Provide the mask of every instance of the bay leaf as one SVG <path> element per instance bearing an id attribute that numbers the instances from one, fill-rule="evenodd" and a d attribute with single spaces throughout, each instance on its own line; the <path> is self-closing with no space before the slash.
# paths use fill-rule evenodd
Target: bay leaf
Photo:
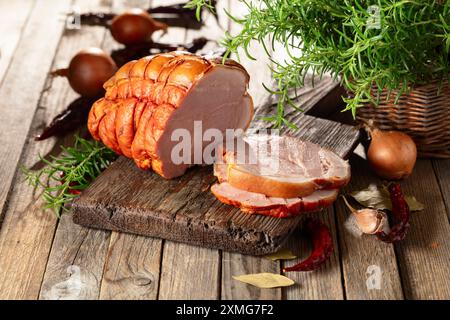
<path id="1" fill-rule="evenodd" d="M 282 275 L 270 273 L 259 273 L 255 274 L 249 274 L 245 275 L 233 276 L 233 279 L 242 282 L 255 286 L 259 288 L 273 288 L 290 286 L 296 283 L 294 281 Z"/>
<path id="2" fill-rule="evenodd" d="M 420 202 L 413 196 L 408 196 L 408 194 L 405 198 L 411 211 L 420 211 L 424 210 L 424 205 Z"/>
<path id="3" fill-rule="evenodd" d="M 285 248 L 271 254 L 265 256 L 265 258 L 266 258 L 273 261 L 282 260 L 291 260 L 297 258 L 289 249 Z"/>
<path id="4" fill-rule="evenodd" d="M 383 187 L 379 187 L 375 184 L 370 184 L 367 188 L 357 191 L 351 192 L 350 194 L 357 202 L 366 207 L 373 208 L 381 210 L 391 210 L 392 206 L 391 205 L 390 197 L 389 193 L 387 189 Z M 424 209 L 424 205 L 417 200 L 414 196 L 405 195 L 405 199 L 409 205 L 410 211 L 420 211 Z"/>

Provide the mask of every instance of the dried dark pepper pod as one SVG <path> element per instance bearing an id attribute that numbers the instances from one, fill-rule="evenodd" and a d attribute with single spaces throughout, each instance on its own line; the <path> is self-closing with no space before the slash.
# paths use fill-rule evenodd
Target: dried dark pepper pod
<path id="1" fill-rule="evenodd" d="M 63 111 L 54 118 L 49 125 L 45 127 L 41 133 L 37 136 L 35 138 L 36 141 L 44 140 L 52 136 L 62 136 L 86 124 L 89 111 L 92 105 L 95 101 L 95 99 L 80 97 L 75 100 Z"/>
<path id="2" fill-rule="evenodd" d="M 158 21 L 163 22 L 173 27 L 182 27 L 197 30 L 201 28 L 203 24 L 202 22 L 197 20 L 196 15 L 196 9 L 186 8 L 184 3 L 181 3 L 164 6 L 159 6 L 145 10 L 153 16 L 157 17 Z M 111 21 L 116 15 L 111 13 L 93 12 L 80 14 L 80 24 L 88 26 L 101 26 L 109 28 Z M 218 22 L 216 6 L 216 1 L 212 0 L 211 2 L 212 12 Z M 69 18 L 73 19 L 75 14 L 75 13 L 69 14 Z"/>
<path id="3" fill-rule="evenodd" d="M 131 46 L 126 47 L 121 49 L 115 50 L 111 52 L 111 56 L 115 63 L 119 67 L 132 60 L 137 60 L 150 54 L 160 53 L 173 51 L 182 49 L 191 53 L 195 53 L 203 48 L 209 40 L 203 37 L 195 38 L 191 43 L 185 44 L 169 44 L 154 42 L 149 42 L 137 45 Z"/>
<path id="4" fill-rule="evenodd" d="M 396 183 L 391 183 L 388 187 L 389 192 L 392 205 L 393 225 L 389 233 L 381 232 L 377 234 L 378 239 L 384 242 L 391 243 L 403 240 L 405 238 L 410 225 L 409 221 L 410 217 L 410 212 L 409 207 L 402 192 L 400 185 Z"/>
<path id="5" fill-rule="evenodd" d="M 313 245 L 313 249 L 309 257 L 303 261 L 293 266 L 289 267 L 283 269 L 283 272 L 298 271 L 310 271 L 318 269 L 321 265 L 325 263 L 331 256 L 334 248 L 331 234 L 329 228 L 322 222 L 318 219 L 314 218 L 307 218 L 304 222 L 303 229 L 306 233 L 309 239 L 311 239 Z"/>

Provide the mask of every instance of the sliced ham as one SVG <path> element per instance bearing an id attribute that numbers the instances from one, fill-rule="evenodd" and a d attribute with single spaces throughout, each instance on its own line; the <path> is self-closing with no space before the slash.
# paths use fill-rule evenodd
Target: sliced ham
<path id="1" fill-rule="evenodd" d="M 219 151 L 219 157 L 214 169 L 219 181 L 226 181 L 232 186 L 242 190 L 266 195 L 270 197 L 285 198 L 294 198 L 308 196 L 321 189 L 335 189 L 346 185 L 350 179 L 350 167 L 348 162 L 329 150 L 322 148 L 318 145 L 310 142 L 287 136 L 265 135 L 249 135 L 242 137 L 245 147 L 243 152 L 239 152 L 237 140 L 231 148 L 227 145 Z"/>
<path id="2" fill-rule="evenodd" d="M 200 151 L 212 142 L 194 136 L 194 125 L 201 122 L 201 134 L 209 129 L 216 129 L 223 133 L 228 129 L 246 129 L 253 116 L 253 102 L 247 91 L 249 75 L 241 65 L 232 60 L 227 60 L 223 65 L 221 59 L 208 59 L 183 52 L 173 52 L 147 57 L 127 63 L 109 80 L 104 85 L 106 92 L 105 97 L 95 102 L 90 111 L 88 122 L 88 128 L 94 138 L 101 141 L 115 152 L 134 159 L 138 167 L 145 169 L 152 169 L 165 178 L 173 178 L 181 175 L 193 164 L 203 164 L 203 157 L 194 159 L 195 140 L 200 140 Z M 182 163 L 174 163 L 171 150 L 181 141 L 172 141 L 172 135 L 176 129 L 183 129 L 190 133 L 191 141 L 191 159 Z"/>
<path id="3" fill-rule="evenodd" d="M 226 182 L 215 184 L 211 187 L 212 193 L 222 202 L 239 208 L 243 211 L 249 213 L 266 215 L 278 218 L 282 218 L 294 216 L 304 213 L 318 211 L 332 204 L 336 199 L 339 192 L 337 189 L 329 190 L 319 190 L 306 197 L 288 198 L 269 197 L 259 193 L 250 192 L 236 188 Z"/>

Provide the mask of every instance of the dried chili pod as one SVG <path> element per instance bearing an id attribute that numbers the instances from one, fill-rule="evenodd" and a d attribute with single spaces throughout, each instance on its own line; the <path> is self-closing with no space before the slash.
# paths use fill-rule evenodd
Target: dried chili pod
<path id="1" fill-rule="evenodd" d="M 200 29 L 203 25 L 202 21 L 197 21 L 196 8 L 187 8 L 185 3 L 179 3 L 175 4 L 166 6 L 160 6 L 148 9 L 147 12 L 153 15 L 157 15 L 162 14 L 163 16 L 158 17 L 161 21 L 166 23 L 171 26 L 182 27 L 193 29 Z M 218 24 L 219 22 L 217 12 L 217 0 L 210 0 L 208 6 L 209 10 L 214 16 Z"/>
<path id="2" fill-rule="evenodd" d="M 410 225 L 409 220 L 410 216 L 410 212 L 409 207 L 402 192 L 400 185 L 396 183 L 391 183 L 388 187 L 389 192 L 392 205 L 393 221 L 393 225 L 391 228 L 389 233 L 381 232 L 377 234 L 378 239 L 384 242 L 391 243 L 403 240 L 406 235 Z"/>
<path id="3" fill-rule="evenodd" d="M 78 185 L 73 181 L 69 183 L 69 186 L 68 191 L 70 194 L 77 195 L 81 194 L 81 190 L 77 189 L 70 188 L 70 187 L 74 187 Z M 60 179 L 60 183 L 63 184 L 64 184 L 65 180 L 64 181 L 65 175 L 63 172 L 61 172 L 59 173 Z"/>
<path id="4" fill-rule="evenodd" d="M 86 13 L 80 14 L 80 23 L 81 25 L 92 26 L 101 26 L 109 28 L 110 23 L 111 21 L 115 16 L 115 14 L 109 13 L 93 12 L 95 13 Z M 72 17 L 75 13 L 71 13 Z"/>
<path id="5" fill-rule="evenodd" d="M 95 101 L 95 99 L 80 97 L 70 103 L 68 107 L 54 118 L 48 126 L 43 129 L 42 133 L 35 137 L 35 140 L 38 141 L 44 140 L 52 136 L 61 136 L 66 134 L 69 132 L 78 128 L 82 125 L 86 124 L 88 115 L 90 108 Z"/>
<path id="6" fill-rule="evenodd" d="M 313 249 L 309 257 L 305 260 L 293 266 L 289 267 L 283 269 L 283 272 L 296 271 L 311 271 L 317 269 L 331 257 L 333 250 L 333 243 L 331 234 L 329 228 L 322 222 L 318 219 L 314 218 L 307 218 L 304 223 L 303 229 L 311 240 L 313 245 Z"/>
<path id="7" fill-rule="evenodd" d="M 203 24 L 196 19 L 196 9 L 185 7 L 185 3 L 177 3 L 179 4 L 166 5 L 150 8 L 146 10 L 150 14 L 158 16 L 158 20 L 174 27 L 183 27 L 191 29 L 200 29 Z M 116 15 L 111 13 L 93 12 L 89 12 L 80 14 L 80 24 L 88 26 L 101 26 L 109 28 L 111 21 Z M 217 22 L 218 20 L 216 6 L 216 1 L 212 0 L 210 5 L 213 10 L 212 10 Z M 73 12 L 69 14 L 69 18 L 73 19 L 76 13 Z"/>
<path id="8" fill-rule="evenodd" d="M 81 194 L 81 190 L 79 189 L 74 189 L 69 187 L 73 187 L 79 186 L 73 181 L 69 183 L 69 186 L 68 190 L 67 191 L 71 194 L 77 195 Z M 62 184 L 66 183 L 65 182 L 64 178 L 65 176 L 64 172 L 60 172 L 59 175 L 61 185 Z"/>
<path id="9" fill-rule="evenodd" d="M 146 56 L 150 54 L 168 52 L 182 49 L 191 53 L 195 53 L 203 48 L 209 40 L 203 37 L 199 37 L 194 39 L 191 43 L 185 44 L 169 44 L 154 42 L 148 42 L 141 44 L 132 46 L 128 46 L 124 48 L 112 51 L 111 56 L 115 63 L 119 67 L 132 60 L 136 60 Z"/>

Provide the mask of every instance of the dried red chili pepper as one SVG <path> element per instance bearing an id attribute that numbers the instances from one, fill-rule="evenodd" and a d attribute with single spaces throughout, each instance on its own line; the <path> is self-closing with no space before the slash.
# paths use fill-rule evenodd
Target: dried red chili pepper
<path id="1" fill-rule="evenodd" d="M 52 120 L 50 124 L 43 129 L 42 133 L 35 137 L 35 140 L 38 141 L 44 140 L 52 136 L 61 136 L 66 134 L 71 131 L 76 129 L 85 124 L 86 124 L 88 115 L 90 108 L 95 101 L 95 99 L 91 99 L 83 97 L 80 97 L 69 104 L 69 106 Z"/>
<path id="2" fill-rule="evenodd" d="M 159 15 L 158 20 L 174 27 L 182 27 L 190 29 L 200 29 L 203 24 L 196 19 L 196 9 L 185 8 L 185 3 L 180 3 L 166 6 L 160 6 L 147 9 L 147 12 L 153 15 Z M 93 12 L 89 13 L 84 13 L 80 15 L 80 24 L 90 26 L 101 26 L 109 28 L 110 22 L 116 15 L 110 13 Z M 216 7 L 216 0 L 211 1 L 211 6 L 215 9 Z M 217 21 L 217 10 L 212 10 Z M 74 13 L 71 14 L 73 20 Z"/>
<path id="3" fill-rule="evenodd" d="M 283 272 L 296 271 L 310 271 L 318 269 L 323 263 L 331 257 L 333 250 L 333 243 L 331 234 L 329 228 L 322 222 L 318 219 L 312 218 L 308 218 L 304 223 L 303 228 L 307 234 L 312 241 L 313 245 L 313 249 L 309 257 L 305 260 L 293 266 L 289 267 L 283 269 Z"/>
<path id="4" fill-rule="evenodd" d="M 185 44 L 167 44 L 155 42 L 150 42 L 133 46 L 129 46 L 121 49 L 115 50 L 111 52 L 111 56 L 115 63 L 119 67 L 132 60 L 136 60 L 149 55 L 153 53 L 160 53 L 173 51 L 181 49 L 185 50 L 192 53 L 195 53 L 203 48 L 209 40 L 203 37 L 199 37 L 194 39 L 191 43 Z M 152 52 L 155 48 L 156 52 Z"/>
<path id="5" fill-rule="evenodd" d="M 110 21 L 115 17 L 115 14 L 109 13 L 104 13 L 96 12 L 98 13 L 93 12 L 95 13 L 86 13 L 80 14 L 80 23 L 81 25 L 92 26 L 101 26 L 109 28 Z M 76 13 L 71 13 L 70 15 L 69 13 L 69 18 L 73 19 L 75 14 Z"/>
<path id="6" fill-rule="evenodd" d="M 74 182 L 70 182 L 69 185 L 68 192 L 74 195 L 77 195 L 81 194 L 81 190 L 71 188 L 69 187 L 74 187 L 78 185 Z M 60 183 L 63 184 L 64 184 L 64 178 L 65 176 L 63 172 L 59 172 L 61 173 L 59 175 L 61 179 Z"/>
<path id="7" fill-rule="evenodd" d="M 396 183 L 393 183 L 388 186 L 388 188 L 392 205 L 393 221 L 393 226 L 388 234 L 384 232 L 377 233 L 377 238 L 384 242 L 391 243 L 403 240 L 406 235 L 410 225 L 409 221 L 410 213 L 409 207 L 402 192 L 400 185 Z"/>

